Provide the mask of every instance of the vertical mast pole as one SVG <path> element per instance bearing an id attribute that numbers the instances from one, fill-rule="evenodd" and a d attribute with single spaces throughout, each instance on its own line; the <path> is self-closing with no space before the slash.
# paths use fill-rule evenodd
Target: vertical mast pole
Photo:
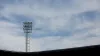
<path id="1" fill-rule="evenodd" d="M 30 40 L 29 33 L 32 33 L 32 22 L 24 22 L 24 26 L 23 24 L 24 28 L 23 28 L 25 35 L 25 42 L 26 40 L 25 44 L 25 48 L 26 52 L 29 52 L 30 50 Z"/>

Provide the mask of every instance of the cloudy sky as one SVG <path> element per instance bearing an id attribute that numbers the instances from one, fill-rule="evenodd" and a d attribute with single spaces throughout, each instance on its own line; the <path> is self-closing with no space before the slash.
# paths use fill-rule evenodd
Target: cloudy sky
<path id="1" fill-rule="evenodd" d="M 23 30 L 23 22 L 26 21 L 32 21 L 33 23 L 33 31 L 31 35 L 30 44 L 30 50 L 31 52 L 40 51 L 52 50 L 68 48 L 81 47 L 83 46 L 96 45 L 100 44 L 100 0 L 0 0 L 0 49 L 5 50 L 16 51 L 20 51 L 24 52 L 25 50 L 25 38 Z"/>

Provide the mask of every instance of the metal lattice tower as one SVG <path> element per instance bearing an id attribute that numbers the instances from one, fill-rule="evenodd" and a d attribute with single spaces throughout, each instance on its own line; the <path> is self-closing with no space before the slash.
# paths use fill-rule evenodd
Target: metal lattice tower
<path id="1" fill-rule="evenodd" d="M 29 52 L 30 50 L 30 39 L 29 34 L 32 33 L 32 22 L 23 22 L 23 29 L 25 34 L 26 40 L 25 38 L 26 43 L 25 41 L 26 52 Z"/>

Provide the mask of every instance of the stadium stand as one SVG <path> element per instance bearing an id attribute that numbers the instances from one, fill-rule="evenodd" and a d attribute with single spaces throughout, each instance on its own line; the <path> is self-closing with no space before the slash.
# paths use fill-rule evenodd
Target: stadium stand
<path id="1" fill-rule="evenodd" d="M 100 56 L 100 45 L 95 45 L 91 46 L 80 47 L 74 48 L 64 49 L 52 50 L 48 51 L 36 52 L 31 52 L 27 53 L 23 52 L 18 52 L 8 51 L 0 50 L 0 56 L 25 56 L 23 55 L 28 56 L 58 56 L 56 55 L 60 56 L 64 56 L 75 55 L 73 56 L 77 55 L 81 55 L 80 56 L 84 55 L 88 55 L 89 53 L 89 56 L 91 55 L 96 56 Z"/>

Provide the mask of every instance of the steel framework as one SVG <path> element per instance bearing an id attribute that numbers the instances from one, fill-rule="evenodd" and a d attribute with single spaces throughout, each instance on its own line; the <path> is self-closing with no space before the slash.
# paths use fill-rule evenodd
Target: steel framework
<path id="1" fill-rule="evenodd" d="M 29 52 L 30 50 L 30 39 L 29 34 L 32 33 L 32 22 L 23 22 L 23 28 L 25 35 L 26 39 L 25 37 L 26 43 L 25 41 L 26 52 Z"/>

